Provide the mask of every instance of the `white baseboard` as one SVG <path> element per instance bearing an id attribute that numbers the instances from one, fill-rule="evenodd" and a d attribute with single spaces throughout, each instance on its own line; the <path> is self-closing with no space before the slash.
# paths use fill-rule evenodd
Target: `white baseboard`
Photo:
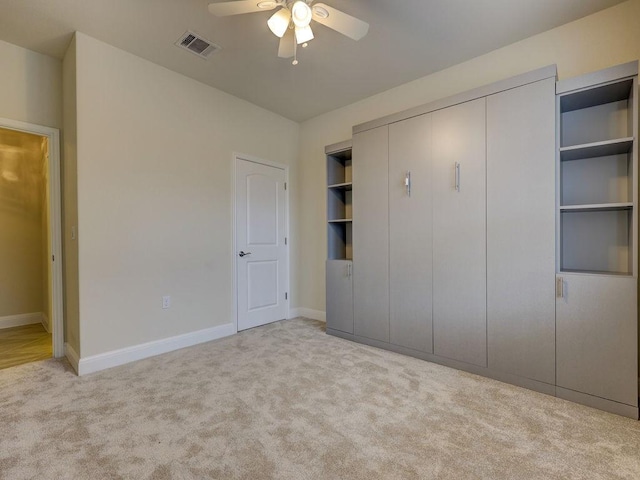
<path id="1" fill-rule="evenodd" d="M 35 312 L 33 313 L 23 314 L 6 316 L 0 317 L 0 329 L 9 328 L 19 326 L 29 325 L 33 324 L 42 323 L 43 319 L 43 314 L 40 312 Z"/>
<path id="2" fill-rule="evenodd" d="M 42 313 L 41 316 L 41 322 L 47 333 L 51 333 L 50 324 L 48 316 L 44 313 Z"/>
<path id="3" fill-rule="evenodd" d="M 78 373 L 79 357 L 77 353 L 68 343 L 64 343 L 64 352 L 65 356 L 68 360 L 74 370 Z"/>
<path id="4" fill-rule="evenodd" d="M 304 317 L 320 321 L 326 322 L 326 312 L 322 311 L 305 308 L 294 308 L 290 309 L 289 318 Z"/>
<path id="5" fill-rule="evenodd" d="M 81 376 L 136 361 L 176 350 L 229 336 L 237 333 L 235 324 L 229 323 L 223 325 L 146 343 L 78 359 L 77 373 Z"/>

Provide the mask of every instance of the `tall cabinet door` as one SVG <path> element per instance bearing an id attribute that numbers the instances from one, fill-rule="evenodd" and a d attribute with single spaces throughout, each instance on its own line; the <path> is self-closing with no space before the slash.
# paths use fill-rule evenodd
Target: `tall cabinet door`
<path id="1" fill-rule="evenodd" d="M 356 335 L 385 342 L 389 342 L 389 237 L 388 172 L 388 126 L 384 126 L 354 135 L 352 159 L 354 188 L 353 195 L 353 278 L 354 300 L 354 331 Z"/>
<path id="2" fill-rule="evenodd" d="M 493 369 L 551 384 L 555 381 L 555 101 L 555 79 L 550 78 L 488 97 L 487 102 L 487 290 L 488 366 Z"/>
<path id="3" fill-rule="evenodd" d="M 565 273 L 558 276 L 557 321 L 557 386 L 636 407 L 638 403 L 638 392 L 637 307 L 636 303 L 637 281 L 632 277 L 622 277 Z"/>
<path id="4" fill-rule="evenodd" d="M 390 265 L 390 343 L 425 352 L 432 353 L 432 228 L 431 115 L 424 115 L 390 125 L 389 130 L 389 185 Z"/>
<path id="5" fill-rule="evenodd" d="M 486 122 L 486 100 L 482 98 L 438 111 L 433 114 L 432 134 L 433 156 L 433 257 L 434 353 L 440 356 L 485 367 L 487 363 L 486 338 Z"/>

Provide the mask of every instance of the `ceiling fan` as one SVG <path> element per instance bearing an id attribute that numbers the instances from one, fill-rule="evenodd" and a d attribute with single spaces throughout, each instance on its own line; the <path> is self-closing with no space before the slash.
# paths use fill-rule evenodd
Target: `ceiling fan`
<path id="1" fill-rule="evenodd" d="M 317 3 L 313 0 L 273 0 L 269 1 L 253 0 L 236 0 L 223 2 L 210 3 L 208 7 L 211 13 L 220 17 L 278 9 L 270 18 L 267 23 L 270 29 L 280 40 L 278 56 L 282 58 L 294 58 L 293 64 L 297 66 L 297 46 L 301 44 L 304 48 L 314 37 L 310 24 L 311 19 L 336 31 L 356 41 L 364 37 L 368 32 L 369 24 L 323 3 Z"/>

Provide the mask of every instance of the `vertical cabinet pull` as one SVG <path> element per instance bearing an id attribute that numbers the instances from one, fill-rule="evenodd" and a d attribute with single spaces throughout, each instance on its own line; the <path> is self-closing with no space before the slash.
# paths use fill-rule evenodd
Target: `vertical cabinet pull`
<path id="1" fill-rule="evenodd" d="M 455 165 L 455 190 L 458 192 L 460 192 L 460 163 L 456 162 Z"/>
<path id="2" fill-rule="evenodd" d="M 407 196 L 411 197 L 411 172 L 409 171 L 406 172 L 405 180 L 405 184 Z"/>
<path id="3" fill-rule="evenodd" d="M 352 265 L 353 264 L 349 263 L 347 265 L 347 276 L 350 277 L 352 276 Z"/>
<path id="4" fill-rule="evenodd" d="M 556 294 L 557 298 L 564 298 L 564 285 L 563 278 L 559 276 L 556 280 Z"/>

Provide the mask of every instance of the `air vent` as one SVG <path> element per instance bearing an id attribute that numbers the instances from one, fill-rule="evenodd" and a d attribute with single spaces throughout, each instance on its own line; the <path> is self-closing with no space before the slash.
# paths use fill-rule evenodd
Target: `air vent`
<path id="1" fill-rule="evenodd" d="M 205 39 L 190 31 L 186 31 L 180 38 L 175 44 L 175 45 L 188 51 L 202 58 L 207 59 L 213 54 L 221 49 L 221 47 Z"/>

